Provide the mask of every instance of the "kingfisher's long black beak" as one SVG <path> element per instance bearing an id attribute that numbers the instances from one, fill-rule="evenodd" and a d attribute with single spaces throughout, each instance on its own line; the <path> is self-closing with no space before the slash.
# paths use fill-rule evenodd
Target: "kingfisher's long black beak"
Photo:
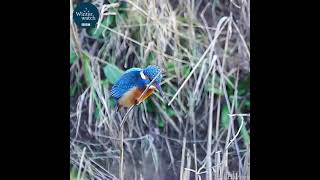
<path id="1" fill-rule="evenodd" d="M 164 96 L 163 92 L 160 85 L 161 84 L 155 83 L 155 86 L 156 88 L 159 92 L 162 97 Z"/>

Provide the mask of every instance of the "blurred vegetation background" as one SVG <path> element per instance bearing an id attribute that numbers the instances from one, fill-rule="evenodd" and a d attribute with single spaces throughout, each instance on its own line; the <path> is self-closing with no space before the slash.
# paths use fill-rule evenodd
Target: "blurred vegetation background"
<path id="1" fill-rule="evenodd" d="M 250 0 L 112 0 L 74 1 L 70 0 L 70 157 L 70 179 L 121 179 L 121 173 L 124 179 L 223 179 L 236 174 L 249 180 L 250 170 L 250 4 Z M 131 112 L 123 130 L 123 139 L 120 138 L 119 122 L 127 111 L 115 112 L 115 102 L 110 96 L 110 88 L 127 68 L 138 67 L 143 68 L 152 64 L 161 67 L 164 77 L 162 84 L 165 97 L 161 97 L 157 92 Z M 73 10 L 80 2 L 90 2 L 95 5 L 103 16 L 99 19 L 98 27 L 87 29 L 80 29 L 74 23 L 72 17 Z M 121 139 L 124 143 L 121 150 Z"/>

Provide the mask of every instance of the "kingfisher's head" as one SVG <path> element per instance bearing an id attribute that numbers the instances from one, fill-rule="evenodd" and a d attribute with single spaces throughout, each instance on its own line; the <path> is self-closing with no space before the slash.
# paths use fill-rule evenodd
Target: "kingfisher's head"
<path id="1" fill-rule="evenodd" d="M 162 76 L 161 71 L 159 67 L 154 65 L 151 65 L 147 67 L 140 72 L 140 75 L 142 79 L 146 80 L 150 83 L 154 78 L 156 78 L 154 82 L 150 87 L 151 88 L 156 88 L 160 93 L 162 96 L 162 90 L 160 85 L 162 78 Z M 160 72 L 160 75 L 157 74 Z M 157 75 L 157 79 L 156 77 Z"/>

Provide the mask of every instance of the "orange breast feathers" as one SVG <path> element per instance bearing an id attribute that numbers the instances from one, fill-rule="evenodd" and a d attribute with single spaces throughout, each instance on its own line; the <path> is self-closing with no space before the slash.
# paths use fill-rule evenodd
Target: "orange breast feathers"
<path id="1" fill-rule="evenodd" d="M 154 86 L 150 86 L 147 92 L 143 95 L 139 101 L 138 100 L 142 93 L 143 93 L 144 89 L 140 89 L 136 87 L 131 88 L 130 90 L 123 94 L 123 96 L 119 99 L 118 104 L 122 107 L 129 107 L 135 104 L 139 104 L 140 103 L 150 96 L 154 92 L 155 88 Z"/>

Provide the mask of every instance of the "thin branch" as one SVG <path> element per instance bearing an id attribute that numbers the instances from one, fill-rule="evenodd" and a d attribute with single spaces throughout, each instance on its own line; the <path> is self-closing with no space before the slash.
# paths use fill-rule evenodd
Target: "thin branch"
<path id="1" fill-rule="evenodd" d="M 235 139 L 236 139 L 240 132 L 243 125 L 243 121 L 244 123 L 243 118 L 240 119 L 242 119 L 241 124 L 236 134 L 230 141 L 226 147 L 225 149 L 229 149 L 228 148 Z"/>

